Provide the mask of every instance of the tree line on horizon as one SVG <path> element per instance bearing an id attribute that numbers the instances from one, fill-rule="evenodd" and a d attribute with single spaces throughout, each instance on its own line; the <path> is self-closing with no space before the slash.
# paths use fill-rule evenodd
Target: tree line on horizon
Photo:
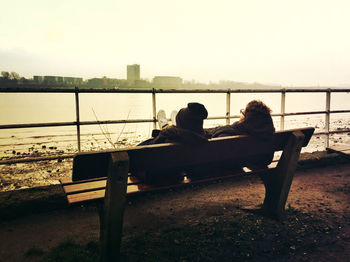
<path id="1" fill-rule="evenodd" d="M 136 88 L 147 89 L 154 88 L 154 85 L 151 81 L 143 79 L 141 80 L 129 81 L 125 79 L 120 79 L 108 78 L 105 76 L 101 78 L 93 78 L 85 80 L 81 78 L 69 77 L 46 76 L 46 81 L 44 76 L 35 76 L 33 79 L 28 79 L 22 76 L 22 77 L 16 72 L 12 72 L 2 71 L 0 79 L 0 87 L 19 87 L 23 86 L 34 87 L 76 87 L 74 86 L 92 88 Z M 176 89 L 246 89 L 281 88 L 281 86 L 275 85 L 266 85 L 258 83 L 248 83 L 226 80 L 219 81 L 218 83 L 211 82 L 208 84 L 197 82 L 193 80 L 191 81 L 184 81 L 179 88 L 178 86 Z M 157 89 L 175 89 L 167 86 L 158 86 Z M 42 81 L 37 79 L 43 77 Z"/>

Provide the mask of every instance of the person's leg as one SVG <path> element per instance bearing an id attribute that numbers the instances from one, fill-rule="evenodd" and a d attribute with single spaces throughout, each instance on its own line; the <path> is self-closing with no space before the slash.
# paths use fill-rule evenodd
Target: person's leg
<path id="1" fill-rule="evenodd" d="M 175 110 L 174 109 L 171 113 L 171 119 L 172 125 L 176 125 L 176 116 L 178 112 Z"/>
<path id="2" fill-rule="evenodd" d="M 157 116 L 158 124 L 160 129 L 164 129 L 167 125 L 168 127 L 168 122 L 166 116 L 166 114 L 164 110 L 159 110 L 157 114 Z"/>

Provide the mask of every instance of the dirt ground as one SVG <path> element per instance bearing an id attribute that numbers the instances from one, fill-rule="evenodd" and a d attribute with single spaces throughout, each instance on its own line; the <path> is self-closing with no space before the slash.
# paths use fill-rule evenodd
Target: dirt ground
<path id="1" fill-rule="evenodd" d="M 238 181 L 229 181 L 179 190 L 133 197 L 129 198 L 124 217 L 124 235 L 132 234 L 139 231 L 164 227 L 170 224 L 180 225 L 195 221 L 205 217 L 218 215 L 238 208 L 247 209 L 255 209 L 262 203 L 264 195 L 264 188 L 258 178 L 248 178 Z M 336 227 L 337 235 L 330 246 L 317 249 L 312 253 L 308 254 L 303 261 L 349 261 L 350 253 L 350 164 L 342 164 L 297 171 L 292 185 L 287 204 L 303 212 L 309 212 L 316 215 L 329 222 L 330 227 Z M 46 251 L 66 240 L 73 240 L 80 243 L 85 243 L 92 240 L 97 242 L 99 235 L 99 220 L 97 210 L 92 207 L 77 207 L 30 215 L 6 221 L 1 221 L 0 234 L 0 261 L 38 261 L 37 257 L 30 257 L 23 255 L 30 249 L 37 248 Z"/>

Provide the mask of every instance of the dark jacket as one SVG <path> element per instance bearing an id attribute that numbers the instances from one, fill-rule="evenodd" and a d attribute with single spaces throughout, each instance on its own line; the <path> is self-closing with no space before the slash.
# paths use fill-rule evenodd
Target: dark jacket
<path id="1" fill-rule="evenodd" d="M 230 125 L 223 126 L 209 129 L 205 129 L 206 133 L 213 138 L 217 137 L 221 137 L 239 135 L 249 135 L 260 141 L 264 141 L 268 142 L 272 140 L 275 130 L 271 116 L 266 114 L 258 113 L 245 118 L 243 121 L 238 121 Z M 260 156 L 253 161 L 248 167 L 252 169 L 263 167 L 271 163 L 274 154 L 273 152 Z M 224 166 L 231 166 L 228 164 L 221 164 Z"/>
<path id="2" fill-rule="evenodd" d="M 205 129 L 205 131 L 211 138 L 228 136 L 241 135 L 250 135 L 258 139 L 264 140 L 268 140 L 272 139 L 273 134 L 275 130 L 271 116 L 266 114 L 263 114 L 248 118 L 241 122 L 236 122 L 232 124 L 214 128 L 209 129 Z"/>
<path id="3" fill-rule="evenodd" d="M 188 145 L 196 145 L 202 143 L 208 142 L 208 138 L 204 132 L 202 133 L 197 133 L 190 130 L 185 129 L 174 126 L 171 126 L 165 129 L 161 130 L 160 130 L 156 137 L 149 139 L 145 141 L 138 145 L 147 145 L 165 143 L 173 142 L 177 142 Z"/>
<path id="4" fill-rule="evenodd" d="M 171 126 L 167 128 L 159 131 L 154 138 L 149 139 L 139 144 L 139 146 L 175 142 L 190 146 L 194 146 L 202 143 L 206 143 L 208 140 L 204 133 L 197 133 L 190 130 L 185 129 L 174 126 Z M 132 174 L 143 182 L 147 184 L 162 185 L 171 184 L 182 181 L 185 170 L 185 167 L 179 167 L 175 169 L 162 169 L 149 171 L 139 172 Z"/>
<path id="5" fill-rule="evenodd" d="M 214 128 L 204 129 L 204 133 L 199 133 L 173 126 L 160 130 L 156 137 L 147 140 L 138 145 L 148 145 L 172 142 L 177 142 L 191 146 L 193 146 L 207 142 L 209 138 L 239 135 L 251 135 L 257 139 L 267 141 L 272 139 L 275 129 L 270 115 L 257 115 L 257 116 L 245 119 L 245 121 L 232 123 L 234 124 Z M 163 184 L 172 183 L 183 180 L 183 172 L 185 172 L 188 177 L 194 179 L 209 175 L 219 175 L 228 170 L 237 170 L 242 168 L 232 161 L 219 162 L 220 163 L 174 169 L 158 170 L 150 172 L 140 172 L 134 175 L 145 183 L 152 184 Z M 264 155 L 260 157 L 248 167 L 253 168 L 261 166 L 265 166 L 272 162 L 273 152 L 270 154 Z"/>

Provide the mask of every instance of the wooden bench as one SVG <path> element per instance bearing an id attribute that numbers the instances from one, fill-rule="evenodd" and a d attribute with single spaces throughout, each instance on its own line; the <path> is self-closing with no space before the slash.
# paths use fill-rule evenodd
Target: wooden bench
<path id="1" fill-rule="evenodd" d="M 350 159 L 350 144 L 337 144 L 339 145 L 330 146 L 332 147 L 327 147 L 326 149 L 328 153 L 338 153 L 338 154 L 343 156 L 349 159 Z"/>
<path id="2" fill-rule="evenodd" d="M 217 176 L 178 183 L 166 186 L 157 186 L 145 185 L 134 179 L 129 175 L 135 172 L 157 170 L 167 170 L 174 168 L 215 163 L 226 161 L 232 161 L 243 167 L 249 165 L 258 157 L 272 152 L 283 151 L 279 160 L 268 167 L 244 172 L 244 174 L 259 174 L 269 179 L 263 179 L 266 189 L 265 201 L 269 200 L 269 208 L 278 217 L 282 216 L 301 149 L 307 145 L 314 131 L 314 127 L 275 132 L 272 142 L 258 141 L 252 137 L 244 135 L 211 139 L 208 143 L 196 146 L 189 146 L 173 143 L 135 147 L 119 150 L 97 152 L 79 153 L 74 158 L 72 179 L 61 180 L 69 204 L 80 204 L 93 201 L 100 201 L 101 205 L 100 214 L 100 229 L 102 261 L 118 261 L 122 233 L 123 215 L 126 195 L 157 191 L 172 187 L 181 187 L 220 179 L 231 178 L 237 174 L 229 173 L 219 177 Z"/>

